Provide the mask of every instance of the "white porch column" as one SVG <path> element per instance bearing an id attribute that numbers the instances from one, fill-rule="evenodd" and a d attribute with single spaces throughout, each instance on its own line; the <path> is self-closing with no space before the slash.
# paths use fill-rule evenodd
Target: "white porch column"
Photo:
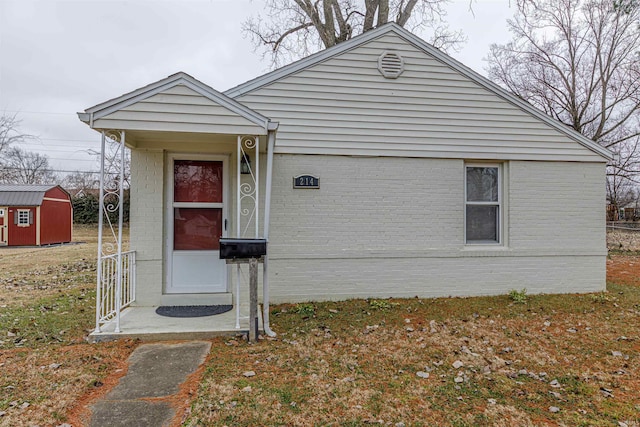
<path id="1" fill-rule="evenodd" d="M 104 180 L 105 158 L 105 148 L 106 136 L 104 131 L 101 131 L 101 138 L 100 163 L 99 190 L 99 199 L 98 222 L 98 235 L 97 258 L 96 298 L 96 326 L 94 332 L 99 334 L 101 331 L 100 326 L 101 322 L 102 288 L 102 251 L 103 229 L 104 201 Z"/>
<path id="2" fill-rule="evenodd" d="M 120 333 L 120 312 L 123 306 L 123 247 L 122 242 L 124 207 L 124 183 L 126 163 L 125 148 L 125 131 L 102 131 L 100 158 L 100 185 L 98 223 L 99 228 L 98 232 L 96 308 L 96 333 L 101 332 L 101 325 L 115 319 L 115 325 L 114 332 Z M 117 224 L 112 223 L 109 213 L 119 212 Z M 105 220 L 110 233 L 104 234 Z M 128 297 L 124 305 L 130 302 Z"/>
<path id="3" fill-rule="evenodd" d="M 273 168 L 273 157 L 275 145 L 276 131 L 279 123 L 269 123 L 274 125 L 273 129 L 269 129 L 268 134 L 267 161 L 267 165 L 265 189 L 265 200 L 264 223 L 263 231 L 265 240 L 269 241 L 270 212 Z M 267 245 L 267 254 L 264 258 L 263 267 L 263 326 L 266 334 L 273 337 L 277 334 L 271 330 L 269 318 L 269 290 L 268 267 L 268 242 Z"/>
<path id="4" fill-rule="evenodd" d="M 251 228 L 253 228 L 253 238 L 259 238 L 259 188 L 260 184 L 259 169 L 260 140 L 258 136 L 237 136 L 236 188 L 236 238 L 248 237 Z M 236 299 L 235 303 L 236 311 L 236 329 L 240 329 L 240 304 L 239 300 L 241 289 L 241 264 L 236 264 Z M 243 175 L 248 176 L 247 182 L 242 181 Z M 246 223 L 243 228 L 242 219 L 246 217 Z M 243 173 L 243 165 L 246 173 Z"/>

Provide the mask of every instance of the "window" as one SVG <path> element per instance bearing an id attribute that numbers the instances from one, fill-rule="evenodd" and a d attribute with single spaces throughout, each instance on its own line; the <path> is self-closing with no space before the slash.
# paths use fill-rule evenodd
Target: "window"
<path id="1" fill-rule="evenodd" d="M 21 209 L 17 210 L 17 225 L 23 227 L 29 226 L 30 224 L 30 211 L 28 210 Z"/>
<path id="2" fill-rule="evenodd" d="M 174 216 L 174 250 L 219 250 L 219 241 L 223 231 L 223 161 L 180 160 L 174 159 L 174 194 L 173 198 Z"/>
<path id="3" fill-rule="evenodd" d="M 465 243 L 470 244 L 501 244 L 501 165 L 493 165 L 481 164 L 479 165 L 466 165 L 465 190 Z"/>

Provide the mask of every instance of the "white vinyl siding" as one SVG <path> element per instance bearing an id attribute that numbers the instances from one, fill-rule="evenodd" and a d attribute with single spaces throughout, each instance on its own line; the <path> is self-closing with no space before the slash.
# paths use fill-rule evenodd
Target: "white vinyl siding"
<path id="1" fill-rule="evenodd" d="M 218 104 L 185 86 L 177 85 L 158 94 L 149 97 L 101 118 L 95 121 L 94 127 L 100 129 L 117 129 L 146 131 L 186 132 L 220 134 L 228 133 L 233 134 L 264 134 L 264 129 L 236 113 Z"/>
<path id="2" fill-rule="evenodd" d="M 280 123 L 276 146 L 276 153 L 364 155 L 405 157 L 419 157 L 520 160 L 591 161 L 603 162 L 604 159 L 562 133 L 423 52 L 395 34 L 386 34 L 379 38 L 236 98 L 245 105 Z M 385 79 L 377 69 L 378 56 L 386 50 L 402 54 L 406 68 L 398 79 Z"/>

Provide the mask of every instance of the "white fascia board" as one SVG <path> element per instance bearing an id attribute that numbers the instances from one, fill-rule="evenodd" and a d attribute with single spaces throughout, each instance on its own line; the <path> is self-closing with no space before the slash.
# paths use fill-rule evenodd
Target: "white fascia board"
<path id="1" fill-rule="evenodd" d="M 279 126 L 279 122 L 275 122 L 269 121 L 267 124 L 267 130 L 270 131 L 275 131 L 277 130 Z"/>
<path id="2" fill-rule="evenodd" d="M 185 73 L 180 72 L 159 81 L 113 99 L 89 108 L 83 113 L 78 113 L 79 119 L 85 123 L 89 122 L 93 113 L 93 120 L 97 120 L 119 110 L 155 95 L 178 85 L 184 85 L 197 93 L 226 108 L 242 117 L 266 130 L 270 119 L 217 91 Z"/>

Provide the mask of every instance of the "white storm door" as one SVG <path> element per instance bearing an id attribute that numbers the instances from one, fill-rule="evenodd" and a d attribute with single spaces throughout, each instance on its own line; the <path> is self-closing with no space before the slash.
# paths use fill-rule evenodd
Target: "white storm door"
<path id="1" fill-rule="evenodd" d="M 227 291 L 227 270 L 225 261 L 219 259 L 219 238 L 225 235 L 226 211 L 226 161 L 222 158 L 214 159 L 202 157 L 193 159 L 183 159 L 175 157 L 170 160 L 170 185 L 168 197 L 168 224 L 168 262 L 167 293 L 214 293 Z"/>

